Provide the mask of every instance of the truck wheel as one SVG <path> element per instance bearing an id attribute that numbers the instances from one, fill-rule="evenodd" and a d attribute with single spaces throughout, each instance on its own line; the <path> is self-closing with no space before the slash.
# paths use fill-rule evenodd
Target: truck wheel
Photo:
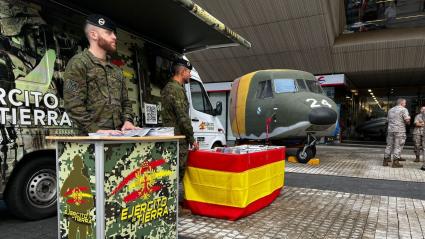
<path id="1" fill-rule="evenodd" d="M 55 161 L 47 157 L 40 157 L 38 158 L 34 158 L 27 162 L 17 173 L 10 183 L 5 196 L 6 203 L 11 213 L 20 218 L 28 220 L 36 220 L 54 215 L 57 209 L 56 204 L 57 195 L 56 194 L 56 172 Z"/>
<path id="2" fill-rule="evenodd" d="M 297 153 L 296 154 L 298 162 L 301 163 L 306 164 L 312 157 L 313 159 L 313 150 L 309 147 L 307 148 L 303 154 L 303 148 L 298 149 Z"/>

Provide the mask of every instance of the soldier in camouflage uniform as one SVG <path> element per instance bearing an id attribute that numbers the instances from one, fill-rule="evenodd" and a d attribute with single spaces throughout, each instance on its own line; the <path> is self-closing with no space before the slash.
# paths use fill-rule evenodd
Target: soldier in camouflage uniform
<path id="1" fill-rule="evenodd" d="M 406 138 L 406 124 L 410 124 L 410 117 L 407 109 L 405 108 L 406 104 L 406 100 L 401 98 L 397 99 L 397 105 L 388 111 L 388 116 L 387 145 L 385 150 L 383 166 L 388 166 L 388 163 L 391 162 L 391 154 L 393 157 L 392 168 L 400 168 L 404 166 L 399 163 L 401 156 L 401 152 L 403 148 Z"/>
<path id="2" fill-rule="evenodd" d="M 422 150 L 423 152 L 423 146 L 422 146 L 424 138 L 425 114 L 425 106 L 421 107 L 420 113 L 415 117 L 414 121 L 414 125 L 415 127 L 413 133 L 414 146 L 414 150 L 416 157 L 417 158 L 413 161 L 415 162 L 419 162 L 420 160 L 420 155 Z"/>
<path id="3" fill-rule="evenodd" d="M 67 65 L 64 76 L 64 106 L 74 123 L 86 134 L 90 132 L 117 134 L 121 134 L 120 130 L 129 130 L 134 129 L 131 103 L 128 98 L 128 93 L 122 72 L 119 68 L 108 61 L 107 55 L 116 51 L 116 46 L 115 25 L 107 18 L 100 15 L 90 15 L 87 19 L 85 31 L 90 47 L 72 58 Z"/>
<path id="4" fill-rule="evenodd" d="M 184 84 L 189 82 L 191 76 L 190 72 L 192 68 L 191 64 L 183 59 L 179 59 L 174 62 L 172 68 L 173 74 L 171 79 L 161 91 L 162 117 L 164 126 L 169 127 L 174 127 L 175 135 L 183 135 L 187 137 L 179 142 L 179 179 L 182 179 L 185 171 L 188 153 L 188 146 L 191 144 L 196 151 L 199 147 L 199 143 L 195 142 L 193 130 L 189 113 L 189 104 L 185 93 Z"/>

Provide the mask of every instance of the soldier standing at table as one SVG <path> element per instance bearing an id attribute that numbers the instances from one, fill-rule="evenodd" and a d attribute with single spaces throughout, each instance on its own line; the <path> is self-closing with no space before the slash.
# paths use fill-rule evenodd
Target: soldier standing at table
<path id="1" fill-rule="evenodd" d="M 174 131 L 175 135 L 183 135 L 187 137 L 179 142 L 179 179 L 182 180 L 186 167 L 189 145 L 193 146 L 196 151 L 199 147 L 199 143 L 195 141 L 190 115 L 189 117 L 189 104 L 185 92 L 184 85 L 189 82 L 191 76 L 190 73 L 192 66 L 189 62 L 183 59 L 177 59 L 172 66 L 172 78 L 161 91 L 162 119 L 165 127 L 174 127 Z"/>
<path id="2" fill-rule="evenodd" d="M 423 152 L 423 148 L 422 144 L 423 144 L 425 120 L 425 106 L 422 106 L 419 114 L 416 115 L 414 121 L 414 129 L 413 134 L 414 146 L 414 150 L 416 157 L 417 158 L 413 161 L 416 162 L 420 162 L 420 155 L 422 150 Z"/>
<path id="3" fill-rule="evenodd" d="M 399 163 L 401 156 L 401 152 L 405 143 L 406 137 L 406 127 L 410 122 L 410 117 L 407 109 L 405 108 L 406 104 L 406 100 L 400 97 L 397 101 L 397 105 L 389 110 L 387 120 L 388 120 L 387 141 L 387 145 L 385 150 L 384 157 L 383 166 L 388 166 L 388 163 L 391 162 L 391 156 L 393 156 L 392 168 L 400 168 L 404 166 Z"/>
<path id="4" fill-rule="evenodd" d="M 130 130 L 135 129 L 133 122 L 133 116 L 131 103 L 128 97 L 128 90 L 121 69 L 111 63 L 108 58 L 108 54 L 114 53 L 117 49 L 116 43 L 115 26 L 111 20 L 103 16 L 94 14 L 89 16 L 86 21 L 85 32 L 90 45 L 89 48 L 76 55 L 69 61 L 64 74 L 64 104 L 65 108 L 73 122 L 81 129 L 84 134 L 92 132 L 105 133 L 116 135 L 121 134 L 121 130 Z"/>

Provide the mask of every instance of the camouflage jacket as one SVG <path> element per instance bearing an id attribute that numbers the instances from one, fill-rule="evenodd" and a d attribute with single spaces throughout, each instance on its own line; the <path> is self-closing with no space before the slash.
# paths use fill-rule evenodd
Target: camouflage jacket
<path id="1" fill-rule="evenodd" d="M 162 90 L 161 92 L 162 116 L 164 126 L 169 127 L 174 127 L 176 135 L 182 135 L 186 136 L 187 142 L 191 144 L 195 141 L 194 139 L 194 135 L 190 117 L 189 114 L 189 104 L 185 92 L 184 86 L 179 84 L 176 80 L 170 80 Z"/>
<path id="2" fill-rule="evenodd" d="M 424 133 L 424 129 L 425 127 L 420 127 L 416 126 L 416 123 L 418 123 L 422 121 L 423 122 L 425 121 L 422 114 L 420 113 L 415 116 L 414 123 L 414 127 L 413 134 L 416 135 L 423 135 Z"/>
<path id="3" fill-rule="evenodd" d="M 407 109 L 399 105 L 392 108 L 388 111 L 388 117 L 387 115 L 388 123 L 388 132 L 399 132 L 404 133 L 406 132 L 405 121 L 406 120 L 410 119 L 410 117 Z"/>
<path id="4" fill-rule="evenodd" d="M 76 55 L 69 61 L 64 74 L 64 106 L 74 124 L 76 124 L 84 133 L 95 132 L 100 129 L 119 129 L 126 120 L 133 122 L 133 116 L 131 103 L 128 98 L 128 92 L 122 72 L 118 67 L 109 62 L 103 63 L 90 52 L 87 49 Z"/>

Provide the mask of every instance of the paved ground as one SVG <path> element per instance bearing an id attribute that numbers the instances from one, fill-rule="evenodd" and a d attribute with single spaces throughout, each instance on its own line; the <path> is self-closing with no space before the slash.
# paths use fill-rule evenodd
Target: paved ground
<path id="1" fill-rule="evenodd" d="M 17 219 L 7 210 L 6 206 L 3 201 L 0 201 L 0 238 L 3 239 L 50 239 L 57 238 L 57 226 L 56 217 L 46 219 L 38 221 L 25 221 Z"/>
<path id="2" fill-rule="evenodd" d="M 408 166 L 403 169 L 384 168 L 380 165 L 382 157 L 382 149 L 371 149 L 347 147 L 320 147 L 317 152 L 322 164 L 314 167 L 300 164 L 287 164 L 286 187 L 282 190 L 281 194 L 270 206 L 255 214 L 234 222 L 192 215 L 182 217 L 179 222 L 179 238 L 416 238 L 425 238 L 425 185 L 424 172 L 418 170 L 419 164 L 411 162 L 403 163 Z M 50 239 L 57 238 L 57 226 L 55 217 L 35 222 L 27 222 L 16 219 L 8 212 L 3 202 L 0 200 L 0 238 Z M 413 155 L 409 154 L 408 160 L 413 160 Z"/>
<path id="3" fill-rule="evenodd" d="M 320 166 L 303 165 L 292 163 L 287 163 L 286 168 L 286 172 L 291 172 L 309 174 L 334 175 L 341 176 L 365 178 L 392 180 L 420 182 L 425 182 L 425 172 L 420 170 L 423 162 L 415 163 L 413 161 L 415 157 L 412 150 L 404 150 L 402 157 L 408 160 L 405 162 L 401 162 L 404 166 L 404 168 L 400 168 L 382 167 L 383 155 L 383 148 L 377 148 L 351 147 L 329 146 L 319 146 L 317 149 L 317 156 L 320 160 Z"/>
<path id="4" fill-rule="evenodd" d="M 272 203 L 268 208 L 246 218 L 233 222 L 196 216 L 183 217 L 179 224 L 179 235 L 191 238 L 303 238 L 424 238 L 425 226 L 425 201 L 421 200 L 382 196 L 346 193 L 326 190 L 286 187 L 279 198 Z"/>
<path id="5" fill-rule="evenodd" d="M 337 176 L 294 173 L 286 173 L 285 179 L 286 181 L 285 185 L 293 187 L 318 189 L 325 190 L 329 190 L 359 194 L 377 195 L 384 196 L 401 197 L 425 200 L 425 183 L 404 181 L 384 180 L 361 178 Z"/>

